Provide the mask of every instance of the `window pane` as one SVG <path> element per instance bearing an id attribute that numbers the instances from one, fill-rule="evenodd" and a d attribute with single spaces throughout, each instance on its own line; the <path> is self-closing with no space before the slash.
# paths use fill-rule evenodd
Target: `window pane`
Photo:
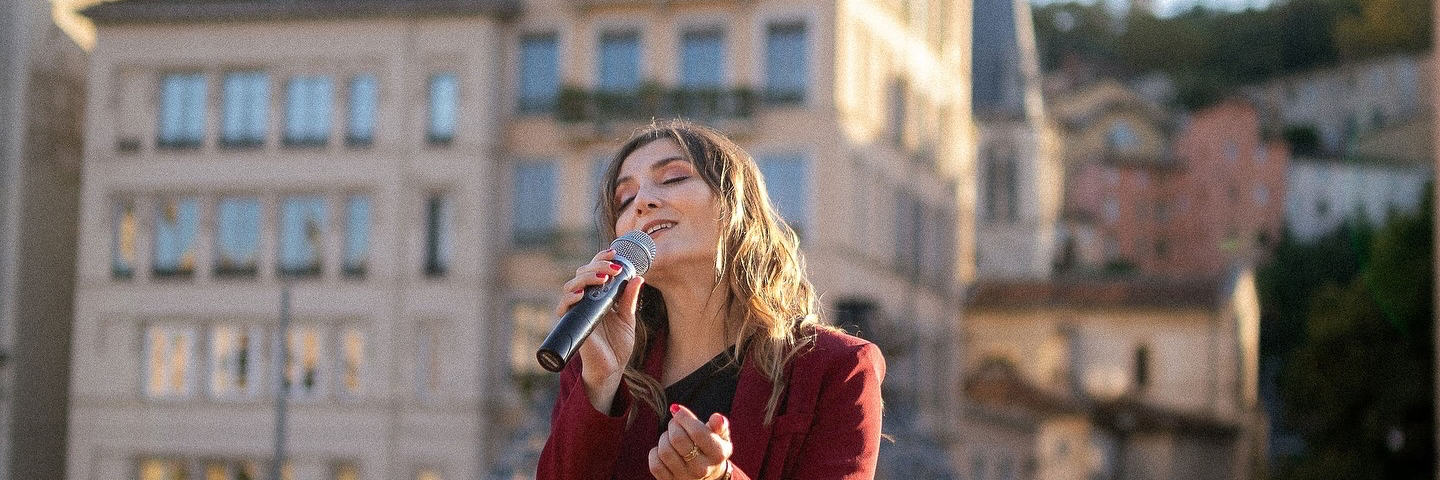
<path id="1" fill-rule="evenodd" d="M 147 458 L 140 461 L 138 478 L 141 480 L 184 480 L 188 479 L 187 464 L 184 460 Z"/>
<path id="2" fill-rule="evenodd" d="M 416 394 L 423 399 L 437 399 L 443 385 L 442 368 L 441 336 L 437 328 L 433 325 L 425 325 L 417 331 L 416 344 Z"/>
<path id="3" fill-rule="evenodd" d="M 364 276 L 367 269 L 369 248 L 370 206 L 369 198 L 365 196 L 350 196 L 346 202 L 345 243 L 343 261 L 343 273 L 348 276 Z"/>
<path id="4" fill-rule="evenodd" d="M 261 218 L 261 204 L 258 198 L 223 198 L 218 203 L 215 273 L 222 275 L 248 276 L 256 274 Z"/>
<path id="5" fill-rule="evenodd" d="M 806 36 L 806 28 L 804 23 L 770 24 L 767 34 L 766 55 L 766 98 L 773 103 L 796 103 L 804 101 L 808 82 L 808 61 L 809 49 Z"/>
<path id="6" fill-rule="evenodd" d="M 210 384 L 212 396 L 219 398 L 240 398 L 252 396 L 258 391 L 259 366 L 257 360 L 257 354 L 260 343 L 260 334 L 258 329 L 232 325 L 218 325 L 211 328 L 210 336 L 210 349 L 211 361 Z"/>
<path id="7" fill-rule="evenodd" d="M 351 145 L 368 145 L 373 142 L 373 138 L 378 108 L 378 82 L 374 75 L 365 74 L 352 78 L 350 85 L 347 143 Z"/>
<path id="8" fill-rule="evenodd" d="M 307 325 L 305 326 L 292 326 L 287 337 L 288 358 L 285 363 L 285 374 L 282 385 L 294 397 L 312 398 L 319 395 L 321 382 L 322 336 L 319 327 Z"/>
<path id="9" fill-rule="evenodd" d="M 111 229 L 112 277 L 117 278 L 129 278 L 133 276 L 137 252 L 136 239 L 137 227 L 135 203 L 132 199 L 117 202 L 112 211 Z"/>
<path id="10" fill-rule="evenodd" d="M 199 201 L 194 198 L 181 198 L 161 201 L 157 209 L 155 221 L 153 272 L 156 276 L 182 276 L 192 274 L 194 269 L 196 240 L 198 230 L 199 210 Z"/>
<path id="11" fill-rule="evenodd" d="M 522 162 L 516 165 L 512 216 L 513 238 L 517 245 L 537 245 L 545 243 L 553 237 L 554 223 L 554 207 L 556 171 L 554 162 Z"/>
<path id="12" fill-rule="evenodd" d="M 148 364 L 146 371 L 147 379 L 145 386 L 146 394 L 152 398 L 177 398 L 189 396 L 192 382 L 192 356 L 195 351 L 196 335 L 194 329 L 187 327 L 165 326 L 150 326 L 147 333 L 146 345 Z"/>
<path id="13" fill-rule="evenodd" d="M 451 247 L 453 222 L 450 201 L 444 194 L 436 194 L 429 197 L 426 204 L 426 217 L 427 221 L 426 240 L 426 257 L 425 273 L 430 276 L 442 276 L 447 273 L 451 259 Z"/>
<path id="14" fill-rule="evenodd" d="M 252 71 L 230 73 L 225 76 L 223 84 L 222 101 L 222 124 L 221 139 L 222 145 L 236 147 L 258 146 L 263 143 L 267 127 L 269 98 L 268 93 L 268 75 L 264 72 Z"/>
<path id="15" fill-rule="evenodd" d="M 342 333 L 339 356 L 341 360 L 341 372 L 340 393 L 345 396 L 353 398 L 359 396 L 362 392 L 365 364 L 365 354 L 366 344 L 364 332 L 358 328 L 348 327 Z"/>
<path id="16" fill-rule="evenodd" d="M 291 197 L 284 200 L 281 211 L 280 246 L 279 266 L 282 274 L 295 275 L 318 275 L 321 271 L 324 237 L 327 230 L 327 215 L 325 198 L 316 196 Z"/>
<path id="17" fill-rule="evenodd" d="M 520 86 L 519 108 L 520 112 L 544 112 L 553 109 L 556 95 L 559 89 L 558 72 L 558 55 L 557 36 L 552 33 L 526 35 L 521 37 L 519 66 Z"/>
<path id="18" fill-rule="evenodd" d="M 640 82 L 640 38 L 637 32 L 607 32 L 601 35 L 599 53 L 599 90 L 617 92 L 628 92 L 638 89 Z"/>
<path id="19" fill-rule="evenodd" d="M 162 147 L 195 147 L 201 145 L 205 116 L 205 98 L 206 88 L 204 75 L 196 73 L 165 75 L 161 80 L 159 131 L 158 145 Z"/>
<path id="20" fill-rule="evenodd" d="M 428 139 L 431 143 L 440 144 L 449 144 L 453 139 L 455 134 L 458 96 L 458 84 L 456 76 L 450 73 L 445 73 L 432 76 L 430 82 L 429 97 L 430 101 Z"/>
<path id="21" fill-rule="evenodd" d="M 723 76 L 725 65 L 724 31 L 716 29 L 685 32 L 682 37 L 681 56 L 681 74 L 680 83 L 682 87 L 693 89 L 722 87 L 724 81 Z"/>
<path id="22" fill-rule="evenodd" d="M 809 184 L 808 166 L 805 156 L 794 154 L 765 156 L 758 162 L 770 198 L 784 220 L 798 233 L 802 234 L 808 224 L 809 214 L 808 196 Z"/>
<path id="23" fill-rule="evenodd" d="M 285 143 L 291 145 L 323 145 L 328 141 L 333 93 L 333 82 L 329 76 L 299 76 L 291 78 L 287 85 Z"/>

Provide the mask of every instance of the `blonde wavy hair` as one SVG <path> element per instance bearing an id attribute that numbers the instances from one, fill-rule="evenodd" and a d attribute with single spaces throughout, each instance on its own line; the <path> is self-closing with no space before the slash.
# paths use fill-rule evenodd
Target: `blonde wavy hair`
<path id="1" fill-rule="evenodd" d="M 602 239 L 616 238 L 615 224 L 620 212 L 614 195 L 622 162 L 636 150 L 654 141 L 673 140 L 724 207 L 715 258 L 716 288 L 725 288 L 722 309 L 731 343 L 740 346 L 736 357 L 754 363 L 755 368 L 772 383 L 773 391 L 767 403 L 765 423 L 772 423 L 784 391 L 786 366 L 792 358 L 813 340 L 813 328 L 801 328 L 819 324 L 816 294 L 805 274 L 805 265 L 796 234 L 779 216 L 771 202 L 758 167 L 753 158 L 731 140 L 711 128 L 680 120 L 651 124 L 634 134 L 615 154 L 606 172 L 598 206 Z M 642 289 L 638 305 L 634 349 L 623 375 L 631 397 L 645 401 L 662 419 L 667 404 L 660 381 L 641 371 L 651 335 L 666 327 L 668 320 L 661 291 L 647 284 Z"/>

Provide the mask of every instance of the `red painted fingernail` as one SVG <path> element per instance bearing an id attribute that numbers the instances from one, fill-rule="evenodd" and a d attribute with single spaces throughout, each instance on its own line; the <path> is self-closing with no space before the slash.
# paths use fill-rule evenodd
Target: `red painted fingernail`
<path id="1" fill-rule="evenodd" d="M 618 272 L 619 271 L 621 270 L 621 266 L 617 263 L 610 263 L 610 269 Z"/>
<path id="2" fill-rule="evenodd" d="M 678 404 L 672 403 L 669 408 L 670 408 L 670 412 L 673 414 L 678 413 L 679 409 L 680 411 L 680 407 Z"/>
<path id="3" fill-rule="evenodd" d="M 571 293 L 578 294 L 579 294 L 583 292 L 583 289 L 578 289 L 576 290 Z"/>
<path id="4" fill-rule="evenodd" d="M 602 279 L 607 277 L 607 275 L 603 273 L 596 273 L 596 277 L 598 278 L 602 278 Z"/>

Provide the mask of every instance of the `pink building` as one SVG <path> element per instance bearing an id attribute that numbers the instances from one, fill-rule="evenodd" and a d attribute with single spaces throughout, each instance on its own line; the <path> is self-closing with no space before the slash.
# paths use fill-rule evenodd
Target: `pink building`
<path id="1" fill-rule="evenodd" d="M 1071 233 L 1062 261 L 1072 268 L 1132 268 L 1148 274 L 1179 276 L 1222 273 L 1236 261 L 1249 261 L 1265 253 L 1282 235 L 1286 175 L 1290 153 L 1282 141 L 1265 139 L 1255 107 L 1245 100 L 1231 99 L 1188 116 L 1172 129 L 1158 123 L 1118 127 L 1113 122 L 1105 136 L 1105 155 L 1071 156 L 1070 174 L 1066 212 Z M 1135 140 L 1168 130 L 1176 132 L 1160 149 L 1126 154 L 1126 143 L 1145 144 Z"/>

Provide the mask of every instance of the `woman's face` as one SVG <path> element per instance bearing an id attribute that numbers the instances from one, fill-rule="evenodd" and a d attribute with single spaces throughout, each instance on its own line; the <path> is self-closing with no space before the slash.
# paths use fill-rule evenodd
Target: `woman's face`
<path id="1" fill-rule="evenodd" d="M 679 267 L 703 261 L 702 266 L 712 265 L 718 242 L 723 206 L 674 140 L 662 138 L 637 149 L 622 161 L 613 198 L 618 212 L 615 228 L 617 235 L 638 229 L 652 235 L 657 247 L 657 255 L 646 280 L 662 280 L 667 276 L 679 271 Z"/>

